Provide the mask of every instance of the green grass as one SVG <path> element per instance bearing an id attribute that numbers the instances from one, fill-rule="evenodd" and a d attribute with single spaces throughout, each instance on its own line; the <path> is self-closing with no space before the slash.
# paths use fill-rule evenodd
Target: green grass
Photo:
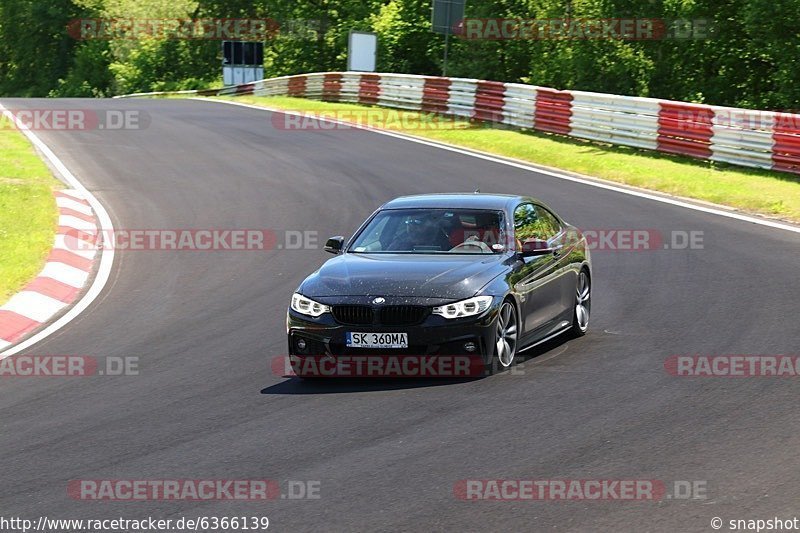
<path id="1" fill-rule="evenodd" d="M 464 121 L 442 121 L 443 127 L 419 127 L 403 128 L 401 124 L 386 113 L 387 122 L 381 125 L 393 130 L 438 141 L 595 177 L 628 185 L 723 205 L 753 213 L 800 222 L 800 176 L 698 160 L 632 148 L 614 146 L 537 132 L 473 126 Z M 321 102 L 298 98 L 239 96 L 219 98 L 283 109 L 310 112 L 341 111 L 358 121 L 358 114 L 377 110 L 373 107 L 349 104 Z M 431 123 L 430 115 L 403 112 L 424 122 Z"/>
<path id="2" fill-rule="evenodd" d="M 5 128 L 0 128 L 0 306 L 38 274 L 44 264 L 47 255 L 52 247 L 57 226 L 58 212 L 53 194 L 53 190 L 64 187 L 54 177 L 27 139 L 19 131 L 8 128 L 7 123 Z"/>

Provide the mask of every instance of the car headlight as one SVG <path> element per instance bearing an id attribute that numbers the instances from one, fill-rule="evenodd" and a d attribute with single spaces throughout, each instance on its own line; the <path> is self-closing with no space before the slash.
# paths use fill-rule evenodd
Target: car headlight
<path id="1" fill-rule="evenodd" d="M 434 307 L 432 313 L 450 319 L 459 318 L 477 315 L 487 310 L 490 306 L 493 300 L 493 296 L 479 296 L 438 307 Z"/>
<path id="2" fill-rule="evenodd" d="M 300 294 L 296 293 L 292 296 L 290 308 L 299 313 L 313 317 L 317 317 L 330 311 L 330 307 L 305 297 Z"/>

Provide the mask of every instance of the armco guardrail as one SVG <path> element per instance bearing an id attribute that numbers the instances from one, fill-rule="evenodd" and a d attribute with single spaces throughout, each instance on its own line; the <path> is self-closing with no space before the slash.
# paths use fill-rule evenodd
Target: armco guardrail
<path id="1" fill-rule="evenodd" d="M 564 91 L 530 85 L 467 79 L 395 74 L 381 74 L 350 72 L 328 72 L 279 77 L 226 88 L 195 91 L 199 95 L 241 95 L 245 94 L 294 96 L 333 102 L 345 102 L 438 113 L 494 122 L 585 139 L 740 165 L 800 174 L 800 114 L 741 109 L 639 97 L 622 96 L 580 91 Z"/>

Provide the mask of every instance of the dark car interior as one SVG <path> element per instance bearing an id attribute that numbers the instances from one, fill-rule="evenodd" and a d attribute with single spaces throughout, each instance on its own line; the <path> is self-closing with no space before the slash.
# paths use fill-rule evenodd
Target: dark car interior
<path id="1" fill-rule="evenodd" d="M 493 211 L 460 209 L 413 209 L 411 210 L 388 210 L 377 215 L 357 238 L 352 250 L 358 252 L 436 253 L 441 252 L 472 254 L 485 254 L 503 251 L 505 247 L 501 213 Z"/>

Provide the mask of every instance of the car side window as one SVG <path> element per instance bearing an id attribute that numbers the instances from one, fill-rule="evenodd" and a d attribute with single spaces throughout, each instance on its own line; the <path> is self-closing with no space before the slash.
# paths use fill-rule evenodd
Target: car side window
<path id="1" fill-rule="evenodd" d="M 524 245 L 526 241 L 533 239 L 540 240 L 549 240 L 556 236 L 560 230 L 560 225 L 557 221 L 554 216 L 541 207 L 527 203 L 519 205 L 515 210 L 514 215 L 515 236 L 518 242 L 518 247 Z"/>
<path id="2" fill-rule="evenodd" d="M 545 240 L 550 240 L 559 234 L 561 230 L 561 225 L 556 217 L 550 211 L 543 207 L 535 204 L 534 208 L 537 214 L 537 218 L 540 220 L 546 235 Z"/>

